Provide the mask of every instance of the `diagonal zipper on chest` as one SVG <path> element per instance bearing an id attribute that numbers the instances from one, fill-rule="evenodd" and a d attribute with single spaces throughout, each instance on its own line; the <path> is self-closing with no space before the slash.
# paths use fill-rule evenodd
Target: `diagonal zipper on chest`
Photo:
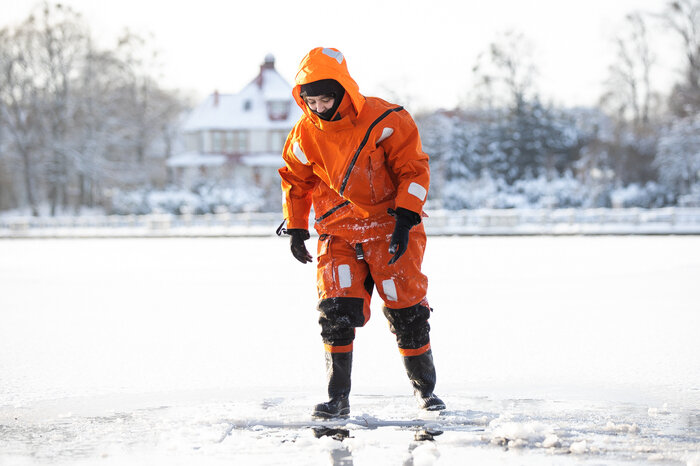
<path id="1" fill-rule="evenodd" d="M 368 141 L 370 134 L 374 127 L 392 112 L 398 112 L 404 109 L 400 106 L 386 111 L 375 120 L 369 127 L 362 141 L 356 151 L 346 172 L 344 177 L 340 188 L 339 193 L 342 196 L 345 190 L 351 173 L 356 163 L 360 153 Z"/>

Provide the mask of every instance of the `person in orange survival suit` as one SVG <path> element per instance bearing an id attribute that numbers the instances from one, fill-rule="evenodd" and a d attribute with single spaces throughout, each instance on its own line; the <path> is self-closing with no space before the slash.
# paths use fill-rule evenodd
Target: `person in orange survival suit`
<path id="1" fill-rule="evenodd" d="M 317 277 L 321 332 L 326 351 L 329 401 L 315 405 L 313 417 L 330 418 L 349 414 L 353 341 L 356 327 L 362 327 L 370 317 L 370 299 L 375 286 L 384 302 L 384 313 L 396 338 L 410 380 L 421 408 L 431 411 L 445 409 L 444 403 L 433 393 L 436 377 L 430 345 L 428 320 L 431 310 L 426 299 L 427 277 L 420 271 L 427 238 L 420 218 L 429 186 L 429 158 L 422 150 L 418 130 L 409 113 L 401 107 L 377 98 L 363 96 L 348 71 L 344 55 L 336 49 L 319 47 L 310 51 L 301 62 L 292 94 L 304 113 L 288 136 L 283 153 L 285 164 L 279 171 L 284 195 L 283 211 L 287 227 L 278 229 L 278 234 L 289 234 L 292 255 L 303 264 L 313 260 L 304 243 L 310 237 L 308 229 L 311 205 L 315 211 L 315 228 L 319 234 Z"/>

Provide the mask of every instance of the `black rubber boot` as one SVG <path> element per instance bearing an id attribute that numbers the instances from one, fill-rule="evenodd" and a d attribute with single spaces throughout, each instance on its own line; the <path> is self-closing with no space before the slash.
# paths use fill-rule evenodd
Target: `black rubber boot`
<path id="1" fill-rule="evenodd" d="M 446 407 L 443 401 L 433 393 L 436 381 L 436 373 L 433 361 L 432 350 L 426 352 L 417 356 L 404 356 L 404 363 L 408 376 L 413 386 L 415 395 L 418 401 L 420 408 L 429 411 L 433 411 L 444 410 Z"/>
<path id="2" fill-rule="evenodd" d="M 352 352 L 340 353 L 334 353 L 326 352 L 326 364 L 328 379 L 328 389 L 329 401 L 322 403 L 316 405 L 312 416 L 316 418 L 321 418 L 325 419 L 348 416 L 350 411 L 349 396 L 351 384 Z"/>

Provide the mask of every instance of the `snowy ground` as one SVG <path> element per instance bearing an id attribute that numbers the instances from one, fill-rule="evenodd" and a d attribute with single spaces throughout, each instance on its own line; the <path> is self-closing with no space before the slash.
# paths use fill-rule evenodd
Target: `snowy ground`
<path id="1" fill-rule="evenodd" d="M 323 353 L 316 321 L 314 267 L 297 263 L 289 254 L 286 240 L 275 238 L 73 240 L 0 240 L 0 465 L 51 464 L 155 465 L 280 464 L 390 465 L 457 464 L 700 464 L 700 237 L 436 237 L 430 239 L 424 268 L 429 276 L 433 349 L 438 373 L 438 391 L 450 408 L 445 418 L 419 420 L 395 344 L 376 301 L 372 321 L 357 333 L 351 418 L 340 426 L 349 437 L 317 436 L 308 425 L 310 407 L 325 398 Z M 443 430 L 434 440 L 415 440 L 424 427 Z"/>

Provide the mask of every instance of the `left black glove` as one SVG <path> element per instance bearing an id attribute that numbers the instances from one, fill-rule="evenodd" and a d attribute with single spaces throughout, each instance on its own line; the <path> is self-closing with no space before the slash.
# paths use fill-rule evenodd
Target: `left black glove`
<path id="1" fill-rule="evenodd" d="M 411 228 L 421 222 L 421 218 L 419 214 L 404 208 L 399 207 L 395 210 L 389 208 L 388 213 L 396 218 L 396 224 L 390 240 L 389 251 L 393 256 L 388 263 L 390 266 L 394 263 L 404 254 L 407 249 L 409 238 L 409 232 Z"/>
<path id="2" fill-rule="evenodd" d="M 290 237 L 290 248 L 292 253 L 297 260 L 304 264 L 314 261 L 303 242 L 311 237 L 307 229 L 287 229 L 286 232 Z"/>

